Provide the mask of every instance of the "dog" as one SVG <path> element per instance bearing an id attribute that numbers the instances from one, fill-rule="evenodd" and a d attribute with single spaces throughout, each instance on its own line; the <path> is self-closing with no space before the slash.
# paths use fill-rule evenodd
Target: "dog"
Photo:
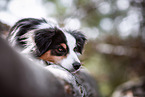
<path id="1" fill-rule="evenodd" d="M 56 64 L 61 66 L 67 70 L 73 72 L 79 70 L 80 66 L 81 68 L 81 63 L 78 57 L 79 54 L 82 54 L 83 49 L 86 39 L 86 38 L 80 31 L 74 30 L 68 30 L 62 29 L 53 23 L 52 22 L 48 22 L 44 19 L 26 18 L 19 20 L 10 30 L 10 32 L 8 36 L 8 40 L 11 46 L 18 48 L 23 53 L 27 54 L 31 54 L 37 59 L 44 61 L 46 65 Z"/>

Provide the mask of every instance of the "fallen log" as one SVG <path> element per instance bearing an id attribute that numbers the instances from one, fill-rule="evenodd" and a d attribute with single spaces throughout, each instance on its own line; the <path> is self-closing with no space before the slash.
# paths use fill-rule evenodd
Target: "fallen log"
<path id="1" fill-rule="evenodd" d="M 100 97 L 99 94 L 96 82 L 95 81 L 84 69 L 82 69 L 78 72 L 73 74 L 64 69 L 57 65 L 56 66 L 44 67 L 37 64 L 37 63 L 30 60 L 19 54 L 15 51 L 1 38 L 0 39 L 0 88 L 0 96 L 7 97 Z M 60 76 L 61 73 L 67 75 L 65 76 Z M 58 71 L 56 72 L 53 71 Z"/>

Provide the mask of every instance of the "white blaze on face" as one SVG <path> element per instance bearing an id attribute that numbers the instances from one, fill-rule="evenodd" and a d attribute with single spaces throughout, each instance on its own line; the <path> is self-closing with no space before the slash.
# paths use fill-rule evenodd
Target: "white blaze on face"
<path id="1" fill-rule="evenodd" d="M 79 62 L 80 64 L 80 61 L 77 56 L 75 52 L 74 53 L 74 49 L 76 45 L 76 40 L 71 34 L 67 33 L 64 32 L 65 36 L 66 36 L 67 44 L 69 49 L 69 53 L 68 53 L 67 57 L 60 62 L 60 65 L 67 69 L 71 71 L 75 71 L 75 69 L 74 69 L 72 64 L 75 62 Z"/>

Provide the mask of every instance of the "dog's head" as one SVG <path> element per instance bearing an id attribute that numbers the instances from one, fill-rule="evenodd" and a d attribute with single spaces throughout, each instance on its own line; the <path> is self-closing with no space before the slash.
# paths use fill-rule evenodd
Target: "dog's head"
<path id="1" fill-rule="evenodd" d="M 30 53 L 34 54 L 37 58 L 44 60 L 48 62 L 52 62 L 52 63 L 61 65 L 61 66 L 70 71 L 75 71 L 79 69 L 81 65 L 81 63 L 77 56 L 79 53 L 82 54 L 82 52 L 86 39 L 84 35 L 78 31 L 63 30 L 58 27 L 54 26 L 50 26 L 45 20 L 31 19 L 25 19 L 16 23 L 16 24 L 12 29 L 11 33 L 11 37 L 13 36 L 12 34 L 15 34 L 15 44 L 19 45 L 27 52 L 25 53 Z M 25 50 L 28 49 L 29 47 L 29 50 Z M 11 40 L 12 42 L 12 39 Z"/>

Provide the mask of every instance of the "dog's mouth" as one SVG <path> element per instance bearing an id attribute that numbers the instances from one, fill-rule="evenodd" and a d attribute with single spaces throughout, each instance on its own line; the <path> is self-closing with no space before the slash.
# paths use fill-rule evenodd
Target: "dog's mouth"
<path id="1" fill-rule="evenodd" d="M 53 62 L 45 61 L 44 61 L 46 65 L 47 66 L 55 64 Z"/>
<path id="2" fill-rule="evenodd" d="M 75 70 L 76 69 L 71 69 L 71 70 L 64 67 L 60 65 L 62 68 L 69 72 L 73 73 L 74 74 L 78 72 L 81 68 L 81 66 L 79 69 Z"/>

